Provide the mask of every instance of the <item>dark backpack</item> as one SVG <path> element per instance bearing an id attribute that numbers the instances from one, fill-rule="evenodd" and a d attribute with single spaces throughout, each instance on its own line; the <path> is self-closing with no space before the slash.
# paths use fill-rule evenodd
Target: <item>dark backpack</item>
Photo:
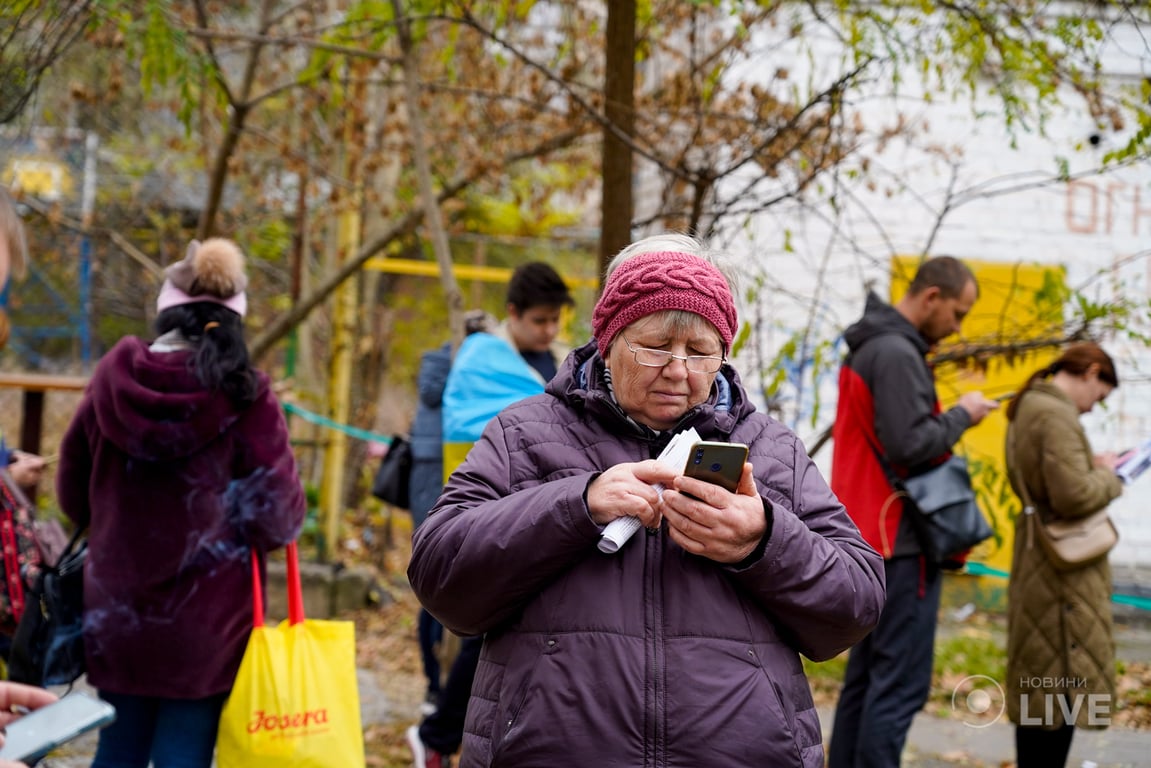
<path id="1" fill-rule="evenodd" d="M 43 566 L 27 591 L 27 606 L 13 636 L 8 665 L 8 678 L 13 681 L 40 686 L 70 684 L 85 672 L 82 618 L 83 610 L 83 574 L 87 551 L 87 541 L 81 528 L 73 536 L 54 566 Z"/>

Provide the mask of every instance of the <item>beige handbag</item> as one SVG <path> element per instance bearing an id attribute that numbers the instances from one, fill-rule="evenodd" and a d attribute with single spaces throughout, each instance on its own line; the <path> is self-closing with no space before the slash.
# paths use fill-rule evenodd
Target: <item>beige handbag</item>
<path id="1" fill-rule="evenodd" d="M 1025 485 L 1017 474 L 1015 479 L 1025 505 L 1023 512 L 1026 521 L 1029 548 L 1036 536 L 1052 565 L 1059 571 L 1068 571 L 1090 565 L 1104 558 L 1117 543 L 1119 538 L 1117 531 L 1105 508 L 1086 516 L 1069 520 L 1061 519 L 1044 522 L 1039 518 Z"/>
<path id="2" fill-rule="evenodd" d="M 1118 541 L 1118 532 L 1105 509 L 1084 517 L 1071 520 L 1056 520 L 1046 523 L 1039 520 L 1034 508 L 1029 505 L 1023 511 L 1028 516 L 1029 536 L 1031 527 L 1038 531 L 1038 539 L 1054 567 L 1061 571 L 1074 570 L 1097 562 L 1105 557 Z"/>

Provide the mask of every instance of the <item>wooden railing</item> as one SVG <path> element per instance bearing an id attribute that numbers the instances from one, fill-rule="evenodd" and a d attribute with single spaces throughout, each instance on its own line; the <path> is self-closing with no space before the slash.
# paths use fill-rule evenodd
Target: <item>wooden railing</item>
<path id="1" fill-rule="evenodd" d="M 0 387 L 23 389 L 23 404 L 19 440 L 14 446 L 30 453 L 40 453 L 43 429 L 45 394 L 50 391 L 59 391 L 82 392 L 89 379 L 83 376 L 66 376 L 0 372 Z"/>

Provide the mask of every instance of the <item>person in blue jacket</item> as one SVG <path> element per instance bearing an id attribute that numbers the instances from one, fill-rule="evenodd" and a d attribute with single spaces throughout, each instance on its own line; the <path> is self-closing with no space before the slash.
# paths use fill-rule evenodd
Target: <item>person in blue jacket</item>
<path id="1" fill-rule="evenodd" d="M 447 342 L 422 354 L 417 376 L 418 403 L 410 432 L 412 455 L 410 478 L 410 503 L 413 531 L 423 523 L 443 488 L 442 399 L 452 361 L 452 345 Z M 418 616 L 417 631 L 423 669 L 428 682 L 423 710 L 424 714 L 430 714 L 437 708 L 441 685 L 441 671 L 436 649 L 442 638 L 442 625 L 422 606 Z M 465 335 L 491 330 L 496 324 L 495 318 L 485 311 L 476 309 L 465 314 Z"/>
<path id="2" fill-rule="evenodd" d="M 546 382 L 552 378 L 568 350 L 557 343 L 563 306 L 574 304 L 568 288 L 554 268 L 544 262 L 532 262 L 517 267 L 509 281 L 506 305 L 507 318 L 491 332 L 474 333 L 465 339 L 450 369 L 443 397 L 444 466 L 447 474 L 454 470 L 488 422 L 503 408 L 530 395 L 542 393 Z M 408 731 L 407 738 L 418 768 L 439 768 L 450 765 L 450 756 L 458 750 L 463 739 L 464 719 L 483 641 L 482 635 L 463 638 L 442 692 L 438 709 Z"/>

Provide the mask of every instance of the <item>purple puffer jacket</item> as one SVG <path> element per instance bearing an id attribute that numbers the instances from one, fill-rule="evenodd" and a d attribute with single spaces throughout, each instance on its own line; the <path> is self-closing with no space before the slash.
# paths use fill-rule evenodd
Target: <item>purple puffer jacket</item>
<path id="1" fill-rule="evenodd" d="M 760 491 L 774 521 L 761 557 L 737 569 L 685 553 L 664 531 L 637 534 L 615 555 L 597 550 L 601 528 L 591 520 L 585 502 L 586 486 L 603 468 L 657 456 L 668 439 L 627 420 L 602 383 L 602 363 L 591 344 L 570 354 L 546 393 L 508 407 L 493 421 L 452 478 L 429 519 L 416 533 L 408 577 L 424 605 L 449 628 L 461 634 L 487 633 L 467 713 L 461 766 L 628 766 L 788 766 L 823 767 L 822 732 L 798 654 L 827 660 L 864 637 L 878 620 L 885 596 L 882 559 L 865 543 L 794 434 L 750 405 L 733 370 L 724 368 L 710 402 L 689 411 L 675 431 L 694 426 L 704 439 L 747 442 Z"/>

